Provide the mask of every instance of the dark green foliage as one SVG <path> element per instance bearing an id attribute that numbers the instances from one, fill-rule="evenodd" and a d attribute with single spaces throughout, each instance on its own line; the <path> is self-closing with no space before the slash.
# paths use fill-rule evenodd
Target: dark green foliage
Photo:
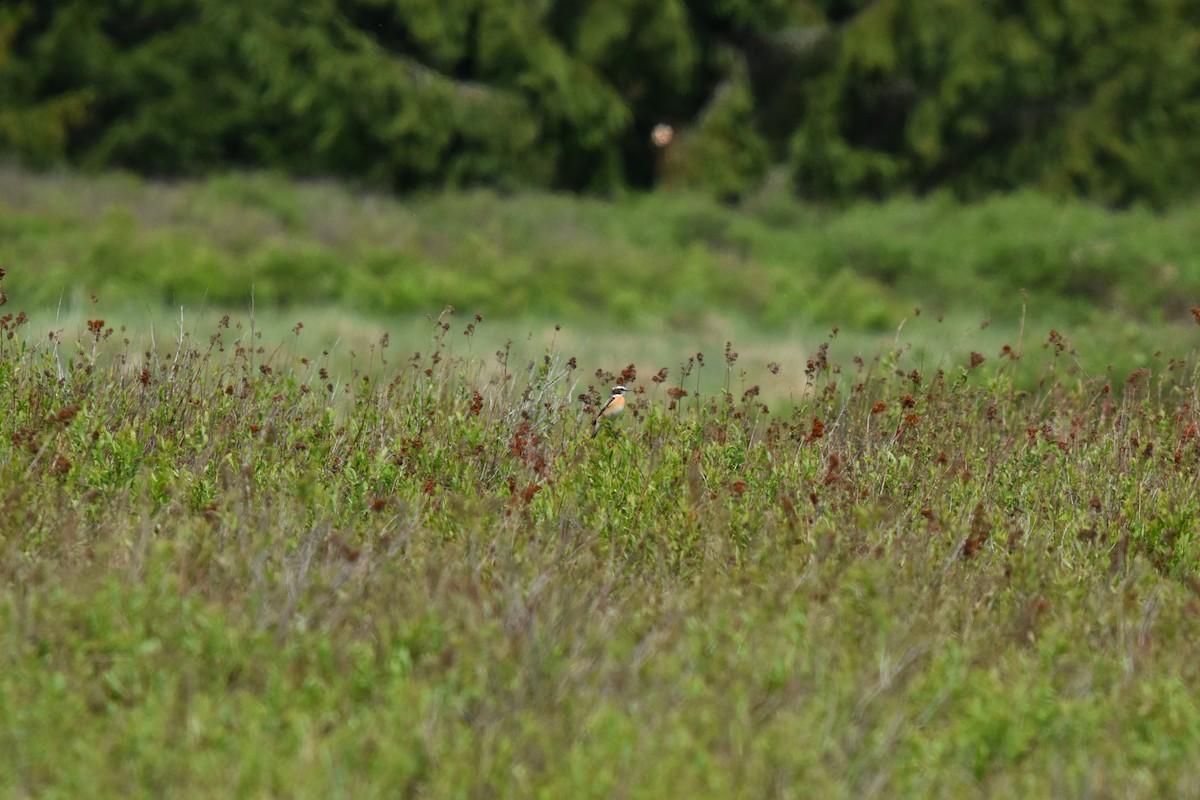
<path id="1" fill-rule="evenodd" d="M 65 153 L 70 133 L 82 124 L 94 95 L 89 88 L 75 86 L 66 89 L 54 87 L 53 60 L 44 56 L 40 59 L 19 60 L 15 50 L 23 32 L 29 27 L 34 16 L 33 3 L 15 3 L 0 6 L 0 148 L 13 151 L 35 163 L 46 163 Z"/>
<path id="2" fill-rule="evenodd" d="M 732 56 L 728 76 L 716 89 L 711 100 L 699 116 L 691 132 L 681 137 L 670 149 L 664 158 L 663 179 L 666 184 L 700 188 L 722 199 L 736 199 L 746 194 L 759 184 L 769 165 L 769 151 L 767 142 L 754 125 L 755 108 L 746 68 L 740 57 Z"/>
<path id="3" fill-rule="evenodd" d="M 24 117 L 3 118 L 4 143 L 15 152 L 44 159 L 58 156 L 155 172 L 191 172 L 226 164 L 264 164 L 301 172 L 356 176 L 399 189 L 438 183 L 556 184 L 607 190 L 623 183 L 620 144 L 632 118 L 617 90 L 589 62 L 573 57 L 524 2 L 404 3 L 358 2 L 254 3 L 178 0 L 168 6 L 103 1 L 62 5 L 36 19 L 29 10 L 8 11 L 0 35 L 9 63 L 0 90 L 31 107 L 42 127 L 58 124 L 59 136 L 27 142 L 21 130 Z M 691 63 L 686 56 L 670 72 L 687 72 Z M 39 108 L 46 97 L 58 104 Z"/>
<path id="4" fill-rule="evenodd" d="M 788 163 L 801 193 L 834 200 L 947 187 L 966 196 L 1031 184 L 1115 203 L 1166 203 L 1195 191 L 1190 177 L 1200 171 L 1200 12 L 1191 0 L 1017 2 L 957 0 L 881 0 L 874 2 L 751 0 L 597 0 L 532 4 L 521 0 L 262 0 L 68 0 L 55 4 L 9 3 L 0 8 L 0 148 L 39 165 L 64 160 L 179 175 L 238 164 L 350 177 L 393 188 L 486 183 L 507 188 L 524 185 L 609 192 L 660 180 L 702 187 L 723 198 L 741 198 L 760 182 L 770 162 Z M 648 135 L 657 123 L 670 123 L 682 134 L 666 153 L 657 152 Z"/>
<path id="5" fill-rule="evenodd" d="M 816 196 L 886 195 L 897 190 L 947 186 L 966 196 L 1032 184 L 1120 204 L 1140 199 L 1159 204 L 1196 191 L 1192 176 L 1200 172 L 1200 140 L 1193 134 L 1200 122 L 1200 14 L 1195 3 L 1179 0 L 1093 3 L 1088 0 L 1013 3 L 954 0 L 895 0 L 874 4 L 841 31 L 833 64 L 811 83 L 810 108 L 792 143 L 792 160 L 801 189 Z"/>

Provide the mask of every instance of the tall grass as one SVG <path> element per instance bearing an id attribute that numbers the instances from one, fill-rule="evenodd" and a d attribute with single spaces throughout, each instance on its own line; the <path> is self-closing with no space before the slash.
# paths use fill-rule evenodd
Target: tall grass
<path id="1" fill-rule="evenodd" d="M 817 345 L 803 366 L 805 388 L 788 406 L 769 401 L 773 367 L 760 385 L 741 385 L 736 345 L 672 365 L 589 372 L 557 345 L 529 361 L 490 341 L 486 323 L 443 314 L 417 346 L 382 336 L 350 366 L 306 348 L 304 327 L 272 341 L 247 320 L 222 320 L 212 331 L 159 331 L 144 350 L 104 319 L 44 340 L 11 314 L 0 326 L 0 775 L 0 793 L 10 796 L 424 796 L 738 797 L 1193 796 L 1199 788 L 1200 706 L 1196 699 L 1198 450 L 1195 363 L 1153 358 L 1132 374 L 1083 375 L 1061 333 L 1014 341 L 1007 353 L 929 366 L 904 347 L 839 362 Z M 630 413 L 591 440 L 590 417 L 615 380 L 630 386 Z"/>

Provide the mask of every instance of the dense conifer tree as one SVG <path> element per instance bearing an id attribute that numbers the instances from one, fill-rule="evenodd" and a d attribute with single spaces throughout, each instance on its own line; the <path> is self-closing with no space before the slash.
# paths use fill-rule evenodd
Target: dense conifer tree
<path id="1" fill-rule="evenodd" d="M 443 185 L 537 186 L 599 192 L 666 183 L 691 185 L 733 199 L 755 188 L 771 163 L 787 164 L 800 193 L 832 200 L 947 187 L 965 196 L 1030 184 L 1119 203 L 1163 203 L 1194 192 L 1200 152 L 1200 5 L 1191 0 L 721 0 L 241 0 L 18 0 L 0 5 L 0 151 L 39 164 L 115 165 L 153 173 L 183 174 L 238 165 L 344 176 L 398 189 Z M 678 132 L 667 153 L 655 150 L 649 134 L 661 122 Z"/>

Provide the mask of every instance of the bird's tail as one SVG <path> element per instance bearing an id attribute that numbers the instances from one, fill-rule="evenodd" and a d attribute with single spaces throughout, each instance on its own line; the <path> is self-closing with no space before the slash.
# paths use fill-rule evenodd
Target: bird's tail
<path id="1" fill-rule="evenodd" d="M 594 425 L 593 433 L 591 434 L 591 438 L 595 438 L 597 435 L 602 423 L 602 418 L 597 418 Z"/>

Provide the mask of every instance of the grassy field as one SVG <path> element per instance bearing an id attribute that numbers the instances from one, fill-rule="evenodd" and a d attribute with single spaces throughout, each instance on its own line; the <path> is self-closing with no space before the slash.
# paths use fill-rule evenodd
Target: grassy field
<path id="1" fill-rule="evenodd" d="M 962 208 L 937 198 L 831 212 L 764 195 L 735 211 L 689 197 L 658 196 L 611 202 L 479 193 L 399 201 L 257 175 L 170 186 L 120 176 L 42 176 L 0 169 L 0 264 L 6 268 L 0 335 L 0 797 L 1193 797 L 1200 793 L 1200 564 L 1197 328 L 1188 308 L 1199 294 L 1196 214 L 1120 214 L 1023 195 Z M 591 439 L 591 418 L 615 381 L 631 386 L 630 413 Z"/>
<path id="2" fill-rule="evenodd" d="M 1193 651 L 1200 629 L 1196 364 L 1163 360 L 1131 375 L 1085 378 L 1057 337 L 1011 355 L 921 372 L 905 347 L 839 365 L 814 348 L 803 394 L 789 408 L 764 408 L 770 385 L 696 395 L 703 372 L 733 377 L 740 356 L 719 351 L 688 369 L 584 375 L 556 348 L 529 363 L 473 349 L 487 324 L 447 315 L 428 325 L 420 355 L 377 342 L 345 381 L 328 379 L 329 357 L 306 349 L 303 328 L 281 343 L 254 336 L 245 320 L 159 335 L 145 352 L 99 321 L 45 340 L 14 316 L 0 325 L 0 747 L 2 796 L 577 797 L 1189 797 L 1200 791 L 1200 665 Z M 632 413 L 590 439 L 590 415 L 614 379 L 633 386 Z M 1011 380 L 1017 363 L 1034 361 L 1042 378 L 1027 392 Z"/>
<path id="3" fill-rule="evenodd" d="M 479 191 L 397 199 L 326 182 L 300 182 L 270 175 L 228 175 L 187 182 L 149 181 L 129 175 L 40 174 L 0 164 L 0 266 L 8 267 L 7 291 L 38 325 L 37 335 L 114 314 L 136 335 L 180 324 L 209 326 L 224 313 L 254 317 L 271 339 L 282 340 L 299 319 L 323 345 L 362 349 L 386 331 L 404 339 L 448 305 L 488 320 L 492 346 L 511 340 L 568 346 L 590 368 L 617 368 L 629 362 L 671 364 L 736 340 L 744 355 L 741 366 L 757 382 L 772 361 L 801 370 L 809 354 L 836 327 L 835 353 L 871 355 L 902 340 L 931 362 L 964 360 L 974 349 L 991 356 L 1023 334 L 1043 338 L 1053 329 L 1080 343 L 1080 366 L 1091 374 L 1135 369 L 1159 350 L 1187 355 L 1192 321 L 1188 310 L 1200 296 L 1200 206 L 1186 205 L 1160 215 L 1140 210 L 1117 212 L 1025 192 L 966 207 L 940 196 L 834 209 L 796 203 L 781 188 L 765 189 L 735 210 L 696 196 L 664 193 L 607 200 Z"/>

